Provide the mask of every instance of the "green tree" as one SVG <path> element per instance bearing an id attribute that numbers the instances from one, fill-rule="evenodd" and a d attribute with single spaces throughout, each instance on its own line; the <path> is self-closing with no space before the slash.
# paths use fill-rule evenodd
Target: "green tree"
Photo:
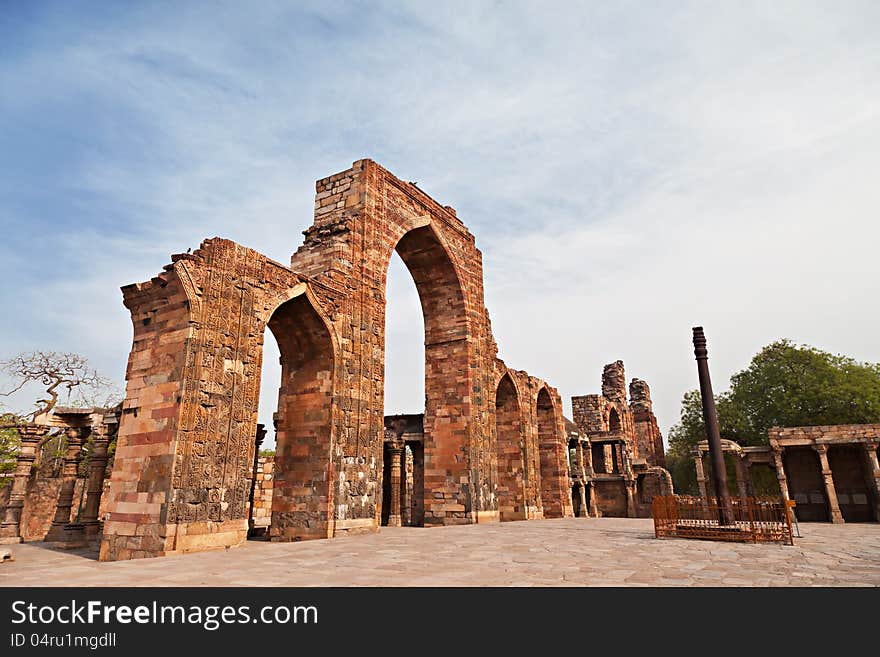
<path id="1" fill-rule="evenodd" d="M 872 423 L 880 421 L 880 364 L 858 362 L 851 358 L 833 354 L 805 345 L 797 345 L 788 340 L 780 340 L 765 347 L 753 358 L 748 367 L 731 377 L 729 391 L 715 395 L 721 437 L 733 440 L 744 446 L 767 445 L 769 428 L 774 427 Z M 691 453 L 693 446 L 706 438 L 699 391 L 694 389 L 684 394 L 680 420 L 670 431 L 667 460 L 677 491 L 681 493 L 696 493 L 696 480 Z"/>

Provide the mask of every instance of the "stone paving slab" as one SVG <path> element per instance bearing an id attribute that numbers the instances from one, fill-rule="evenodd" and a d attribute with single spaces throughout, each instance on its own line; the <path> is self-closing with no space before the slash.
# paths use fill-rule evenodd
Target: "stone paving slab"
<path id="1" fill-rule="evenodd" d="M 95 551 L 61 551 L 37 542 L 10 546 L 16 560 L 0 564 L 0 586 L 504 586 L 880 586 L 880 524 L 800 524 L 802 536 L 794 546 L 740 544 L 678 539 L 655 539 L 651 519 L 590 519 L 570 518 L 436 528 L 385 528 L 378 534 L 294 543 L 249 542 L 240 548 L 132 561 L 99 563 Z"/>

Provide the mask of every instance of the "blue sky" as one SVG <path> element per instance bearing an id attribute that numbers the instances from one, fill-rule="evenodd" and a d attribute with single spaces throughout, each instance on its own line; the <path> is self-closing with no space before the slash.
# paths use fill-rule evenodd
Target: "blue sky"
<path id="1" fill-rule="evenodd" d="M 33 2 L 1 0 L 0 27 L 0 269 L 4 312 L 0 341 L 3 356 L 34 349 L 71 350 L 87 355 L 106 375 L 121 382 L 132 333 L 118 287 L 151 278 L 176 253 L 220 234 L 286 263 L 312 221 L 314 181 L 368 156 L 457 210 L 485 256 L 486 299 L 503 359 L 556 384 L 564 398 L 599 391 L 602 365 L 622 357 L 628 374 L 649 380 L 664 435 L 677 419 L 681 394 L 697 385 L 690 326 L 705 325 L 716 390 L 762 346 L 782 336 L 869 361 L 880 361 L 877 258 L 880 152 L 880 5 L 873 2 L 304 3 L 164 2 Z M 417 296 L 404 268 L 396 263 L 389 284 L 387 411 L 417 411 L 421 401 L 421 332 Z M 261 417 L 270 418 L 274 384 L 269 366 Z M 18 396 L 8 403 L 25 407 L 31 399 Z"/>

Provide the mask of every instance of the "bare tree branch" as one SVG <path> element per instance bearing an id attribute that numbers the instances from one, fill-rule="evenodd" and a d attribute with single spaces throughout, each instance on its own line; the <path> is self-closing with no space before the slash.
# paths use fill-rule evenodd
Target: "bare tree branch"
<path id="1" fill-rule="evenodd" d="M 5 371 L 16 383 L 15 387 L 8 392 L 0 393 L 4 396 L 8 396 L 20 390 L 29 383 L 39 383 L 46 387 L 47 398 L 35 401 L 36 410 L 25 417 L 32 420 L 39 415 L 49 413 L 59 402 L 60 390 L 66 388 L 67 392 L 67 403 L 79 405 L 95 394 L 111 389 L 111 382 L 99 374 L 95 369 L 90 367 L 87 358 L 78 354 L 47 351 L 20 353 L 8 360 L 0 361 L 0 370 Z"/>

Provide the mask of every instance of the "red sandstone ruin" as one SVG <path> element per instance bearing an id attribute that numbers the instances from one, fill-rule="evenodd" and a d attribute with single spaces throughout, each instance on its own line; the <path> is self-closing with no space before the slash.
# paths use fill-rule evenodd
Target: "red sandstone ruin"
<path id="1" fill-rule="evenodd" d="M 560 394 L 543 380 L 509 368 L 499 359 L 484 301 L 482 259 L 473 236 L 453 211 L 369 160 L 360 160 L 347 170 L 316 182 L 315 220 L 287 267 L 232 241 L 209 238 L 193 254 L 177 254 L 161 273 L 146 283 L 123 287 L 124 301 L 132 316 L 134 337 L 100 556 L 102 560 L 128 559 L 237 545 L 245 540 L 254 455 L 264 328 L 272 330 L 281 350 L 282 384 L 279 393 L 270 539 L 282 541 L 332 537 L 345 532 L 375 531 L 380 524 L 384 430 L 383 387 L 386 270 L 393 251 L 398 253 L 414 278 L 424 313 L 426 368 L 422 491 L 423 525 L 444 525 L 573 515 Z"/>

